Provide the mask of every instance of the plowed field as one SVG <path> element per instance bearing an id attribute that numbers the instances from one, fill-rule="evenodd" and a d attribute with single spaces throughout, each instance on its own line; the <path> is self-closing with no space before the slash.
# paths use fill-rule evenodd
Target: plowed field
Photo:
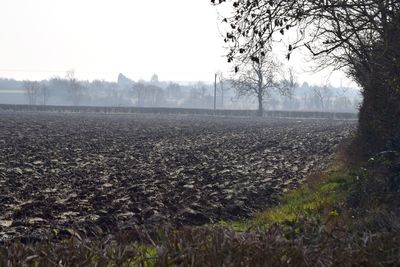
<path id="1" fill-rule="evenodd" d="M 0 241 L 19 237 L 40 239 L 44 236 L 61 234 L 69 229 L 77 229 L 88 235 L 100 235 L 134 227 L 138 225 L 155 225 L 169 223 L 177 225 L 210 223 L 223 219 L 235 219 L 251 215 L 255 211 L 275 203 L 281 193 L 300 184 L 310 172 L 325 167 L 332 159 L 337 145 L 354 131 L 355 122 L 326 120 L 276 120 L 249 118 L 233 118 L 198 116 L 70 114 L 39 113 L 35 114 L 17 113 L 0 113 Z"/>

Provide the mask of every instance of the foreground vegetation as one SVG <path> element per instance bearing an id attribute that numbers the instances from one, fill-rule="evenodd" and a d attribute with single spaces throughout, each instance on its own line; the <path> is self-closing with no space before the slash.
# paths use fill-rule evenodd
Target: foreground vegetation
<path id="1" fill-rule="evenodd" d="M 322 174 L 311 177 L 308 183 L 284 195 L 281 204 L 258 214 L 252 218 L 238 222 L 222 222 L 218 224 L 196 227 L 185 227 L 178 229 L 166 226 L 161 229 L 139 229 L 99 240 L 87 240 L 71 230 L 73 238 L 56 242 L 51 241 L 32 244 L 20 242 L 5 243 L 0 246 L 0 266 L 7 266 L 361 266 L 398 266 L 400 262 L 400 244 L 399 203 L 398 192 L 400 188 L 400 158 L 397 152 L 384 152 L 371 159 L 366 163 L 358 166 L 349 167 L 339 164 Z"/>

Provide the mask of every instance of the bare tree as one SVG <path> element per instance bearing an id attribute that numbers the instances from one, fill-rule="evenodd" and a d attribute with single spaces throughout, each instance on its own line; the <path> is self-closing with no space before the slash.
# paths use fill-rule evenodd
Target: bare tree
<path id="1" fill-rule="evenodd" d="M 216 82 L 218 79 L 219 83 L 219 87 L 218 89 L 220 96 L 220 106 L 223 110 L 224 106 L 224 76 L 222 71 L 218 71 L 217 73 L 216 71 Z M 216 87 L 216 84 L 215 85 Z"/>
<path id="2" fill-rule="evenodd" d="M 314 86 L 312 87 L 314 100 L 316 101 L 316 106 L 318 109 L 325 110 L 330 107 L 329 106 L 331 101 L 332 95 L 332 93 L 329 87 L 325 85 L 326 86 Z"/>
<path id="3" fill-rule="evenodd" d="M 24 89 L 30 105 L 35 105 L 39 104 L 46 105 L 49 97 L 49 89 L 47 85 L 43 83 L 41 83 L 37 81 L 24 81 L 23 84 Z"/>
<path id="4" fill-rule="evenodd" d="M 286 96 L 291 100 L 292 100 L 295 94 L 295 91 L 298 86 L 297 77 L 293 68 L 288 68 L 287 73 L 283 73 L 282 77 L 283 76 L 284 77 L 282 82 L 285 89 L 284 92 L 285 96 Z"/>
<path id="5" fill-rule="evenodd" d="M 316 105 L 318 109 L 324 110 L 324 96 L 322 90 L 321 90 L 322 88 L 318 86 L 314 86 L 313 89 L 313 95 L 317 105 Z"/>
<path id="6" fill-rule="evenodd" d="M 137 107 L 141 107 L 144 106 L 145 100 L 145 85 L 143 82 L 140 82 L 133 84 L 132 89 L 133 93 L 136 97 L 137 98 L 137 102 L 136 103 Z"/>
<path id="7" fill-rule="evenodd" d="M 110 83 L 108 84 L 111 95 L 112 100 L 113 100 L 112 102 L 114 106 L 121 106 L 123 96 L 121 90 L 119 88 L 117 83 Z"/>
<path id="8" fill-rule="evenodd" d="M 158 106 L 164 103 L 165 97 L 163 90 L 159 87 L 153 84 L 145 84 L 141 82 L 137 82 L 139 83 L 135 83 L 132 87 L 132 91 L 135 96 L 136 96 L 137 100 L 137 106 L 140 107 L 151 107 Z"/>
<path id="9" fill-rule="evenodd" d="M 41 84 L 40 87 L 40 93 L 41 101 L 42 105 L 47 105 L 47 104 L 49 97 L 49 87 L 45 84 Z"/>
<path id="10" fill-rule="evenodd" d="M 28 99 L 29 105 L 36 105 L 37 103 L 40 91 L 40 86 L 39 82 L 35 81 L 24 81 L 23 85 L 25 92 L 26 95 Z"/>
<path id="11" fill-rule="evenodd" d="M 71 99 L 74 106 L 78 106 L 80 103 L 82 96 L 82 87 L 77 79 L 76 79 L 74 70 L 68 70 L 66 74 L 66 78 L 68 81 L 68 87 Z"/>
<path id="12" fill-rule="evenodd" d="M 233 15 L 222 20 L 229 25 L 225 40 L 230 46 L 227 60 L 232 61 L 236 58 L 251 58 L 256 59 L 260 53 L 269 49 L 272 41 L 283 42 L 283 37 L 287 32 L 293 32 L 290 43 L 287 48 L 289 59 L 291 52 L 300 47 L 304 47 L 321 60 L 322 65 L 331 65 L 337 68 L 345 66 L 352 66 L 356 63 L 367 64 L 371 57 L 371 48 L 375 47 L 377 40 L 381 40 L 387 45 L 394 45 L 392 38 L 386 35 L 394 30 L 394 23 L 398 23 L 398 18 L 400 10 L 400 0 L 349 0 L 345 1 L 331 0 L 318 1 L 314 0 L 266 0 L 252 1 L 222 0 L 218 3 L 227 2 L 233 2 Z M 357 58 L 363 62 L 354 62 Z"/>
<path id="13" fill-rule="evenodd" d="M 164 91 L 158 86 L 151 84 L 150 84 L 145 87 L 147 106 L 155 107 L 160 105 L 163 104 L 165 98 L 164 93 Z"/>
<path id="14" fill-rule="evenodd" d="M 282 81 L 282 85 L 285 89 L 283 92 L 284 97 L 286 97 L 285 101 L 284 99 L 284 104 L 286 105 L 288 104 L 290 109 L 292 109 L 293 108 L 295 92 L 298 87 L 297 77 L 294 70 L 290 67 L 282 73 L 283 80 Z M 288 100 L 288 103 L 285 102 Z"/>
<path id="15" fill-rule="evenodd" d="M 251 95 L 256 97 L 258 102 L 258 110 L 257 115 L 262 117 L 264 108 L 263 104 L 265 97 L 270 96 L 272 90 L 280 88 L 278 77 L 280 69 L 280 64 L 274 59 L 272 57 L 260 56 L 258 61 L 248 61 L 248 64 L 243 66 L 237 74 L 237 78 L 233 80 L 233 86 L 236 90 L 238 96 L 247 96 Z"/>
<path id="16" fill-rule="evenodd" d="M 350 109 L 351 105 L 351 101 L 349 99 L 346 94 L 348 90 L 349 89 L 342 86 L 336 91 L 335 108 L 337 109 L 341 109 L 346 110 Z"/>
<path id="17" fill-rule="evenodd" d="M 256 1 L 234 0 L 210 0 L 215 4 L 230 3 L 233 7 L 232 15 L 222 19 L 227 27 L 225 41 L 230 48 L 227 57 L 229 62 L 243 62 L 248 59 L 257 60 L 259 55 L 270 48 L 269 44 L 275 41 L 285 45 L 287 50 L 286 56 L 290 60 L 291 53 L 301 47 L 309 51 L 312 57 L 319 62 L 319 67 L 323 68 L 328 66 L 338 69 L 343 69 L 360 84 L 363 90 L 363 102 L 360 110 L 358 136 L 363 143 L 373 142 L 374 146 L 366 146 L 366 155 L 390 148 L 400 150 L 400 130 L 398 119 L 400 115 L 400 61 L 400 0 L 348 0 L 344 1 L 332 0 L 262 0 Z M 292 32 L 291 38 L 285 38 L 288 32 Z"/>
<path id="18" fill-rule="evenodd" d="M 165 90 L 166 92 L 166 96 L 168 99 L 172 99 L 176 100 L 180 98 L 182 93 L 181 90 L 181 86 L 177 83 L 170 82 L 168 86 L 167 86 Z"/>

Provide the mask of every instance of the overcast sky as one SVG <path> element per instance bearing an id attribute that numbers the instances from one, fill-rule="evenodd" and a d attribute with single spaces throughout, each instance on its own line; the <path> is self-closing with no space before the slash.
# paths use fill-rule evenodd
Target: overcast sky
<path id="1" fill-rule="evenodd" d="M 195 81 L 201 80 L 212 81 L 214 71 L 221 70 L 227 73 L 232 66 L 226 64 L 224 44 L 219 31 L 216 9 L 211 5 L 209 0 L 91 0 L 0 0 L 0 77 L 10 77 L 20 79 L 46 79 L 53 76 L 64 76 L 67 70 L 74 69 L 80 79 L 96 79 L 115 80 L 119 72 L 135 80 L 142 79 L 148 80 L 153 73 L 158 73 L 160 80 Z M 345 85 L 350 84 L 343 74 L 337 73 L 329 77 L 326 73 L 313 75 L 302 72 L 304 65 L 300 55 L 294 55 L 290 63 L 299 72 L 299 80 L 322 84 L 329 82 L 338 85 L 341 81 Z"/>

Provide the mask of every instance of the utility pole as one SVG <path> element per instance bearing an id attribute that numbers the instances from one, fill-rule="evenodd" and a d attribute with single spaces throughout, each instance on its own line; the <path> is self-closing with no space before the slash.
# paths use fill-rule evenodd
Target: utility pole
<path id="1" fill-rule="evenodd" d="M 214 89 L 214 111 L 216 111 L 216 100 L 217 84 L 217 73 L 215 73 Z"/>
<path id="2" fill-rule="evenodd" d="M 220 74 L 220 82 L 221 98 L 221 109 L 224 109 L 224 91 L 223 84 L 223 80 L 222 71 Z"/>

